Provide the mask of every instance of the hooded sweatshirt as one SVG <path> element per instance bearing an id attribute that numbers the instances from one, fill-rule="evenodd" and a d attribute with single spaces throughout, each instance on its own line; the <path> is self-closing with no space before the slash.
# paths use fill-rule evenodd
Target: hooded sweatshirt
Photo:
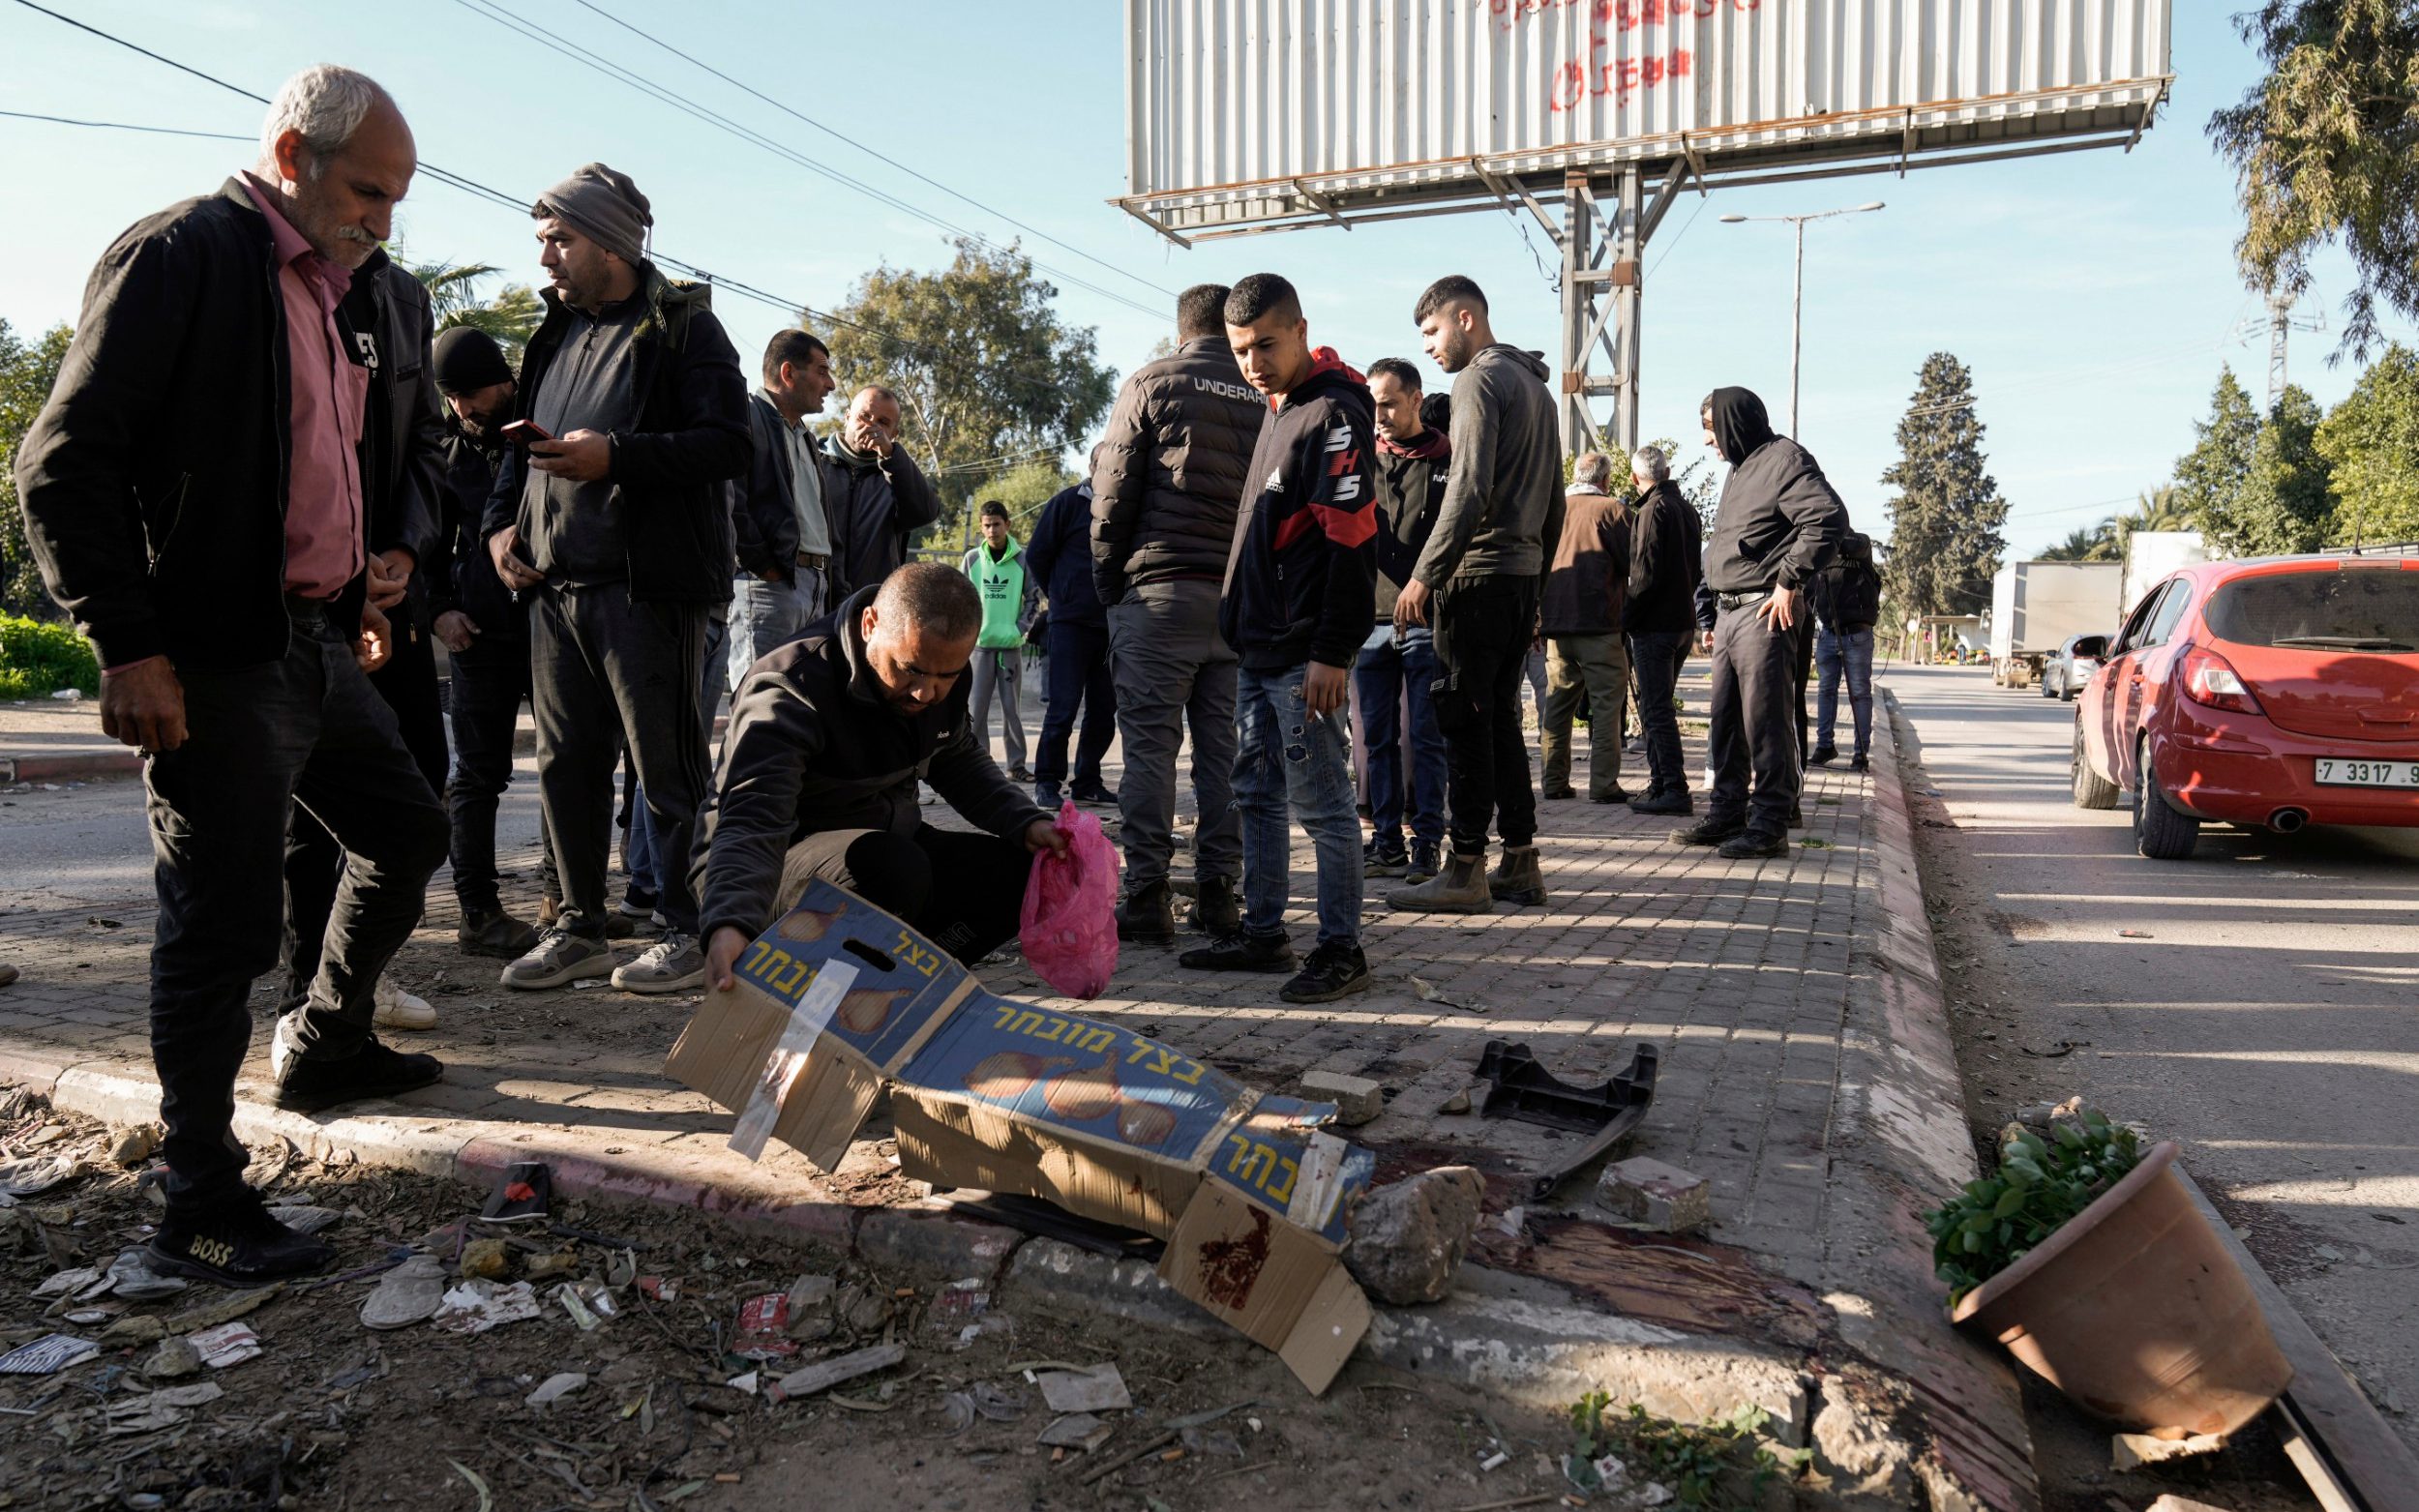
<path id="1" fill-rule="evenodd" d="M 1563 485 L 1553 401 L 1544 384 L 1548 370 L 1540 357 L 1499 342 L 1480 349 L 1455 379 L 1450 403 L 1451 470 L 1436 522 L 1414 576 L 1436 590 L 1454 578 L 1539 576 L 1550 557 L 1562 521 Z"/>
<path id="2" fill-rule="evenodd" d="M 1717 450 L 1731 465 L 1705 555 L 1705 586 L 1717 593 L 1750 593 L 1779 587 L 1802 590 L 1830 560 L 1847 527 L 1847 510 L 1811 456 L 1794 441 L 1773 433 L 1761 399 L 1743 387 L 1716 389 L 1708 401 Z"/>
<path id="3" fill-rule="evenodd" d="M 1352 667 L 1373 622 L 1375 495 L 1370 479 L 1374 408 L 1365 381 L 1329 348 L 1319 347 L 1306 379 L 1283 396 L 1258 436 L 1236 524 L 1220 608 L 1220 631 L 1245 667 L 1280 671 L 1312 661 L 1339 668 Z"/>
<path id="4" fill-rule="evenodd" d="M 1390 623 L 1402 584 L 1409 580 L 1435 523 L 1437 509 L 1449 478 L 1450 446 L 1447 431 L 1424 422 L 1422 430 L 1408 444 L 1378 436 L 1373 481 L 1377 491 L 1376 587 L 1373 606 L 1377 621 Z"/>

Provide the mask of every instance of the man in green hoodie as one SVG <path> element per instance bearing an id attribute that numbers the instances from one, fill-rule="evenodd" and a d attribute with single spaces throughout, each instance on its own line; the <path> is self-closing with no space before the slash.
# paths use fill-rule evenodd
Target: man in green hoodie
<path id="1" fill-rule="evenodd" d="M 971 668 L 971 722 L 977 742 L 988 751 L 990 735 L 990 708 L 996 693 L 1000 702 L 1002 734 L 1011 781 L 1029 784 L 1032 779 L 1026 763 L 1026 740 L 1021 712 L 1021 649 L 1034 614 L 1038 587 L 1026 568 L 1019 544 L 1011 536 L 1008 510 L 1000 500 L 986 500 L 979 508 L 981 542 L 966 552 L 960 568 L 975 586 L 984 611 Z"/>

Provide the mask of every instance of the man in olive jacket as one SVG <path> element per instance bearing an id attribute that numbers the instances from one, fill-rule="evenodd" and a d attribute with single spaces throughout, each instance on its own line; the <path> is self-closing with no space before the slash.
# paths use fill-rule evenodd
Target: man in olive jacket
<path id="1" fill-rule="evenodd" d="M 524 353 L 515 413 L 544 434 L 506 456 L 484 520 L 491 555 L 506 584 L 528 601 L 541 797 L 564 894 L 561 914 L 531 950 L 503 969 L 504 986 L 537 990 L 608 974 L 625 992 L 689 991 L 704 979 L 696 904 L 687 882 L 699 814 L 710 777 L 702 696 L 709 609 L 729 602 L 736 558 L 727 482 L 747 471 L 753 450 L 743 371 L 702 285 L 671 284 L 642 254 L 650 206 L 626 175 L 591 163 L 544 193 L 535 206 L 549 313 Z M 667 933 L 634 962 L 616 967 L 608 941 L 606 885 L 616 726 L 636 767 L 651 833 L 668 859 L 660 870 Z"/>
<path id="2" fill-rule="evenodd" d="M 247 1157 L 231 1134 L 235 1082 L 251 1043 L 250 985 L 277 963 L 286 816 L 297 804 L 330 829 L 347 859 L 305 1004 L 280 1021 L 270 1055 L 280 1105 L 306 1111 L 407 1091 L 438 1080 L 437 1060 L 390 1051 L 372 1032 L 373 984 L 421 917 L 426 882 L 446 854 L 445 815 L 363 671 L 383 659 L 387 620 L 371 603 L 368 531 L 396 474 L 361 463 L 374 424 L 365 350 L 344 317 L 344 292 L 374 253 L 417 170 L 413 137 L 390 96 L 362 74 L 323 64 L 289 78 L 267 113 L 259 163 L 216 192 L 142 221 L 115 240 L 95 269 L 56 387 L 19 450 L 15 471 L 31 545 L 47 588 L 98 649 L 103 730 L 143 751 L 160 914 L 151 964 L 151 1037 L 165 1126 L 165 1208 L 149 1248 L 154 1268 L 247 1288 L 326 1267 L 333 1250 L 278 1223 L 242 1179 Z M 391 327 L 373 333 L 384 354 L 412 344 Z"/>

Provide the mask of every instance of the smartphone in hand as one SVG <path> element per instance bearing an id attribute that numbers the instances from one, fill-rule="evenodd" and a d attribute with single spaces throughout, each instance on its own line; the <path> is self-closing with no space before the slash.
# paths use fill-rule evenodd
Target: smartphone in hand
<path id="1" fill-rule="evenodd" d="M 556 438 L 533 421 L 523 419 L 514 421 L 504 426 L 499 433 L 504 440 L 517 447 L 525 449 L 533 443 L 541 441 L 552 441 Z"/>

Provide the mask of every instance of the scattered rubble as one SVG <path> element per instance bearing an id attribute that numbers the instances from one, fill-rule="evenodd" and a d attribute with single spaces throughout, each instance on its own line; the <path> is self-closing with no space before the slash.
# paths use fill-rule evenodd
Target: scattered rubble
<path id="1" fill-rule="evenodd" d="M 1347 1127 L 1370 1122 L 1384 1112 L 1384 1090 L 1382 1084 L 1372 1080 L 1334 1073 L 1314 1071 L 1302 1075 L 1299 1083 L 1302 1098 L 1314 1102 L 1332 1102 L 1337 1106 L 1336 1122 Z"/>
<path id="2" fill-rule="evenodd" d="M 1440 1301 L 1449 1294 L 1467 1246 L 1477 1227 L 1485 1191 L 1484 1178 L 1472 1167 L 1435 1168 L 1366 1194 L 1346 1220 L 1353 1240 L 1343 1257 L 1355 1279 L 1381 1300 L 1399 1305 Z"/>
<path id="3" fill-rule="evenodd" d="M 1602 1172 L 1596 1194 L 1597 1204 L 1631 1227 L 1676 1235 L 1702 1232 L 1710 1223 L 1710 1189 L 1703 1177 L 1641 1155 L 1610 1164 Z"/>

